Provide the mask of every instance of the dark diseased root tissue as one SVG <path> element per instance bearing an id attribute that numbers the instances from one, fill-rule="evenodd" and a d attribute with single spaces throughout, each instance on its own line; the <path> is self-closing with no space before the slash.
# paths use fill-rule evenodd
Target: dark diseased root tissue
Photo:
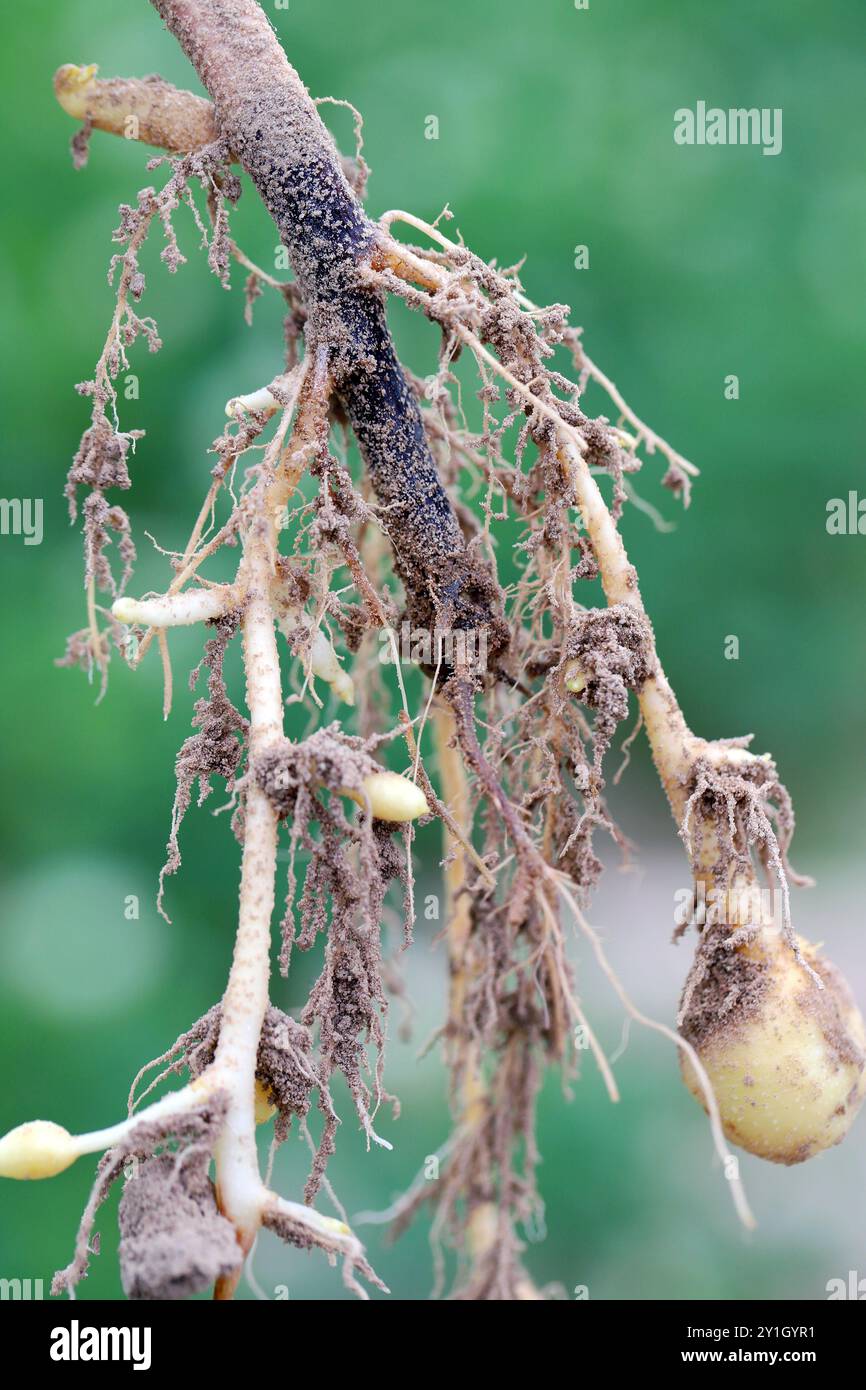
<path id="1" fill-rule="evenodd" d="M 256 186 L 285 243 L 306 305 L 308 350 L 324 343 L 331 356 L 336 390 L 357 437 L 382 504 L 392 509 L 389 531 L 416 625 L 433 629 L 435 614 L 446 614 L 454 628 L 494 627 L 496 647 L 504 647 L 507 632 L 490 607 L 492 592 L 483 565 L 468 555 L 454 508 L 439 479 L 416 401 L 392 346 L 380 292 L 358 284 L 358 268 L 367 261 L 376 236 L 345 175 L 336 147 L 302 82 L 285 57 L 256 6 L 234 7 L 230 25 L 217 13 L 191 21 L 173 0 L 154 0 L 214 97 L 220 131 Z"/>

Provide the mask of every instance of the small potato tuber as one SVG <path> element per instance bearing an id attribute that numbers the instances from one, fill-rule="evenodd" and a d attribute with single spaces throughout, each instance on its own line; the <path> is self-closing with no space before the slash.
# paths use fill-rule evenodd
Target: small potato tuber
<path id="1" fill-rule="evenodd" d="M 788 1165 L 800 1162 L 843 1140 L 866 1091 L 866 1028 L 842 975 L 806 941 L 797 939 L 804 964 L 798 960 L 789 941 L 777 929 L 765 927 L 737 933 L 736 945 L 727 926 L 705 930 L 684 995 L 680 1030 L 698 1054 L 715 1093 L 725 1132 L 729 1140 L 757 1156 Z M 692 1063 L 684 1055 L 683 1072 L 687 1086 L 703 1104 L 703 1097 Z M 807 966 L 821 979 L 821 989 Z"/>

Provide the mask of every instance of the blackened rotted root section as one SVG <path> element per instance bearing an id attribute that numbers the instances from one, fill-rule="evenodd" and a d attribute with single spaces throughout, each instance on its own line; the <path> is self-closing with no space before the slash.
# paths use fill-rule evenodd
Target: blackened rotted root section
<path id="1" fill-rule="evenodd" d="M 470 555 L 453 507 L 441 483 L 425 435 L 419 408 L 394 351 L 380 294 L 358 286 L 357 268 L 367 257 L 376 234 L 347 181 L 335 146 L 300 78 L 288 62 L 262 9 L 252 0 L 213 0 L 205 7 L 188 0 L 152 0 L 157 9 L 186 52 L 214 101 L 219 129 L 254 182 L 286 246 L 306 305 L 308 349 L 328 345 L 336 392 L 355 433 L 379 501 L 386 508 L 385 519 L 413 623 L 430 631 L 436 626 L 488 631 L 488 649 L 494 658 L 507 647 L 507 629 L 498 615 L 498 593 L 482 561 Z"/>
<path id="2" fill-rule="evenodd" d="M 425 434 L 418 404 L 395 354 L 379 297 L 359 291 L 348 291 L 342 304 L 351 344 L 346 370 L 338 378 L 338 392 L 362 451 L 379 502 L 388 509 L 385 522 L 395 550 L 396 567 L 406 592 L 414 625 L 431 630 L 438 624 L 461 630 L 489 629 L 496 604 L 495 588 L 485 568 L 469 555 L 454 508 L 440 481 Z M 493 645 L 497 654 L 506 643 L 503 630 L 494 622 Z"/>

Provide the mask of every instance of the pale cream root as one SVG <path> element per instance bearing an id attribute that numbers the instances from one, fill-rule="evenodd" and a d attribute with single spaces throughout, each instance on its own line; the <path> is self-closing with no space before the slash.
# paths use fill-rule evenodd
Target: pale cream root
<path id="1" fill-rule="evenodd" d="M 119 598 L 112 606 L 112 616 L 120 622 L 163 629 L 214 620 L 234 610 L 241 603 L 241 590 L 236 586 L 218 585 L 213 587 L 189 590 L 180 593 L 139 600 L 128 597 Z"/>
<path id="2" fill-rule="evenodd" d="M 212 103 L 157 78 L 140 79 L 118 78 L 105 80 L 97 78 L 97 65 L 80 66 L 68 63 L 56 70 L 54 88 L 58 102 L 73 119 L 87 121 L 95 128 L 178 153 L 184 153 L 204 147 L 218 138 Z"/>

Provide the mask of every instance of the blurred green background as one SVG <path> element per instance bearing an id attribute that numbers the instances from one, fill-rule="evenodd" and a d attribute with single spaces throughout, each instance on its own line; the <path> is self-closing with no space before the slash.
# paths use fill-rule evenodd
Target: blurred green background
<path id="1" fill-rule="evenodd" d="M 349 98 L 364 114 L 371 214 L 398 206 L 432 219 L 448 202 L 473 249 L 506 265 L 527 256 L 523 283 L 536 302 L 568 301 L 588 347 L 642 417 L 703 469 L 688 513 L 657 485 L 662 468 L 651 460 L 637 486 L 676 527 L 663 536 L 637 511 L 624 524 L 666 665 L 692 726 L 707 736 L 755 732 L 757 748 L 772 748 L 800 812 L 795 861 L 820 881 L 795 900 L 799 928 L 825 943 L 866 1004 L 863 927 L 865 537 L 826 534 L 826 501 L 866 487 L 863 464 L 864 104 L 862 6 L 853 1 L 707 5 L 699 0 L 592 0 L 587 12 L 564 0 L 415 6 L 335 0 L 294 0 L 271 16 L 312 94 Z M 107 699 L 98 707 L 83 675 L 53 669 L 67 633 L 84 622 L 79 533 L 68 526 L 62 482 L 89 412 L 72 385 L 91 375 L 114 302 L 105 277 L 117 207 L 146 182 L 144 148 L 96 133 L 87 170 L 75 175 L 66 150 L 73 127 L 52 100 L 51 75 L 60 62 L 98 62 L 103 75 L 158 73 L 197 90 L 187 63 L 146 2 L 32 0 L 8 22 L 0 54 L 7 182 L 2 279 L 3 497 L 44 497 L 44 543 L 1 537 L 4 684 L 0 995 L 0 1130 L 39 1115 L 81 1131 L 118 1119 L 138 1065 L 166 1047 L 221 994 L 231 949 L 238 854 L 227 820 L 192 811 L 182 832 L 183 870 L 169 885 L 170 928 L 154 912 L 155 881 L 168 829 L 175 751 L 188 732 L 191 700 L 180 673 L 198 660 L 199 638 L 187 632 L 172 644 L 179 695 L 165 725 L 157 660 L 132 675 L 115 659 Z M 612 1108 L 590 1063 L 568 1104 L 551 1076 L 540 1109 L 547 1238 L 534 1231 L 526 1258 L 536 1281 L 589 1286 L 590 1298 L 823 1298 L 827 1279 L 866 1272 L 862 1169 L 866 1131 L 862 1118 L 846 1145 L 796 1170 L 741 1163 L 760 1226 L 750 1238 L 738 1230 L 702 1115 L 679 1082 L 676 1058 L 665 1040 L 633 1029 L 617 1066 L 623 1103 Z M 123 403 L 122 427 L 144 429 L 128 497 L 141 557 L 134 592 L 164 586 L 166 567 L 144 535 L 180 547 L 203 495 L 225 399 L 268 381 L 280 363 L 279 305 L 260 299 L 252 331 L 242 321 L 241 275 L 226 295 L 208 272 L 187 212 L 175 219 L 189 263 L 170 279 L 159 264 L 160 232 L 152 233 L 144 311 L 155 315 L 166 346 L 156 357 L 134 348 L 141 399 Z M 627 876 L 612 859 L 593 911 L 615 965 L 641 1007 L 671 1022 L 691 946 L 670 947 L 673 892 L 685 882 L 684 860 L 643 747 L 612 802 L 639 853 Z M 332 1176 L 349 1213 L 387 1206 L 441 1142 L 448 1123 L 441 1063 L 415 1055 L 441 1015 L 445 958 L 423 921 L 406 967 L 417 1010 L 414 1042 L 393 1044 L 387 1079 L 403 1100 L 403 1119 L 382 1124 L 395 1149 L 367 1154 L 347 1104 Z M 52 1182 L 0 1188 L 0 1277 L 44 1278 L 67 1261 L 93 1169 L 86 1160 Z M 710 105 L 783 108 L 783 149 L 676 147 L 672 112 L 702 99 Z M 263 1238 L 255 1260 L 259 1285 L 300 1299 L 344 1297 L 338 1275 L 322 1261 Z M 369 1231 L 372 1261 L 399 1298 L 425 1299 L 432 1279 L 424 1222 L 392 1248 Z M 583 1002 L 607 1048 L 618 1048 L 623 1016 L 582 949 L 575 953 Z M 255 261 L 272 266 L 275 233 L 248 187 L 237 212 L 236 236 Z M 98 1223 L 104 1249 L 80 1295 L 118 1297 L 114 1199 Z M 393 322 L 408 362 L 432 371 L 437 334 L 397 311 Z M 280 1190 L 297 1197 L 307 1158 L 295 1141 L 277 1161 Z M 301 1005 L 320 956 L 274 987 L 284 1008 Z M 420 842 L 421 886 L 436 892 L 437 841 Z M 352 144 L 348 113 L 325 111 L 344 148 Z M 140 896 L 140 921 L 124 919 L 127 895 Z M 574 246 L 589 246 L 590 268 L 574 269 Z M 723 396 L 728 373 L 740 377 L 740 399 Z M 739 660 L 723 657 L 728 634 L 740 638 Z M 424 139 L 427 116 L 438 116 L 439 140 Z"/>

